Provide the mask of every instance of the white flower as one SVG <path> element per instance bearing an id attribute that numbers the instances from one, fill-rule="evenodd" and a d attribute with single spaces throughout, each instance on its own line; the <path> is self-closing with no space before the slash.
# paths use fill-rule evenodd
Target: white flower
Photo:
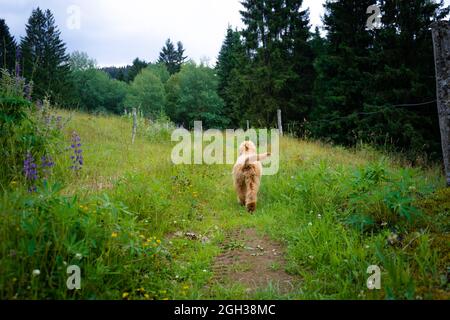
<path id="1" fill-rule="evenodd" d="M 78 253 L 75 255 L 75 257 L 77 260 L 81 260 L 83 258 L 82 254 Z"/>
<path id="2" fill-rule="evenodd" d="M 34 271 L 33 269 L 32 275 L 35 277 L 40 275 L 40 270 L 36 269 Z"/>
<path id="3" fill-rule="evenodd" d="M 318 219 L 321 219 L 322 217 L 322 215 L 320 214 L 318 214 Z"/>
<path id="4" fill-rule="evenodd" d="M 309 222 L 308 226 L 312 226 L 314 224 L 311 222 Z"/>
<path id="5" fill-rule="evenodd" d="M 314 256 L 310 255 L 312 256 L 309 256 L 309 259 L 312 259 L 310 260 L 314 259 Z"/>

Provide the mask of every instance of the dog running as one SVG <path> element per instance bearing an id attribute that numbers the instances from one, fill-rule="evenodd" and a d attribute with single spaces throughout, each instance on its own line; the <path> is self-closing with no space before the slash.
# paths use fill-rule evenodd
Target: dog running
<path id="1" fill-rule="evenodd" d="M 257 149 L 254 143 L 250 141 L 244 141 L 239 148 L 239 156 L 233 168 L 233 176 L 234 184 L 238 197 L 239 203 L 247 208 L 248 212 L 252 213 L 256 210 L 257 200 L 257 196 L 261 182 L 262 170 L 262 166 L 261 162 L 271 156 L 271 153 L 257 154 Z"/>

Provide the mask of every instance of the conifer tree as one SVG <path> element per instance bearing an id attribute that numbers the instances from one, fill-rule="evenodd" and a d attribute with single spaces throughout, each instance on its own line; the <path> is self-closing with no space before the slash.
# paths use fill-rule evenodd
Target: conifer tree
<path id="1" fill-rule="evenodd" d="M 14 37 L 10 33 L 9 28 L 6 23 L 4 19 L 0 19 L 0 68 L 6 69 L 10 71 L 14 70 L 15 64 L 16 47 L 16 43 Z"/>
<path id="2" fill-rule="evenodd" d="M 162 63 L 166 65 L 167 69 L 171 75 L 177 73 L 181 70 L 181 66 L 186 59 L 188 58 L 184 56 L 185 50 L 182 43 L 180 42 L 177 43 L 177 50 L 170 39 L 167 39 L 165 45 L 162 49 L 159 56 L 158 63 Z"/>
<path id="3" fill-rule="evenodd" d="M 69 89 L 69 74 L 70 70 L 69 63 L 69 57 L 66 53 L 66 48 L 65 44 L 60 37 L 60 32 L 56 26 L 54 17 L 50 10 L 43 11 L 38 6 L 32 13 L 26 26 L 26 35 L 21 42 L 21 48 L 23 56 L 23 73 L 26 79 L 33 81 L 34 85 L 33 94 L 34 98 L 43 99 L 46 95 L 50 95 L 55 100 L 63 101 L 63 95 L 67 93 Z"/>

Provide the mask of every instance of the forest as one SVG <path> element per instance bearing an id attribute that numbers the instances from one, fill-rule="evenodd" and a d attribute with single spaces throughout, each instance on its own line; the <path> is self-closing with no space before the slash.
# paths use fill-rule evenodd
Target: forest
<path id="1" fill-rule="evenodd" d="M 26 36 L 19 40 L 12 37 L 4 20 L 0 22 L 2 41 L 0 45 L 0 60 L 4 68 L 14 75 L 33 83 L 33 91 L 29 93 L 31 99 L 41 101 L 47 97 L 63 108 L 81 110 L 89 112 L 122 114 L 136 106 L 148 117 L 168 116 L 175 124 L 191 127 L 194 120 L 202 120 L 208 128 L 244 128 L 247 120 L 255 127 L 271 127 L 276 125 L 276 110 L 281 108 L 286 128 L 296 136 L 318 139 L 340 145 L 353 146 L 359 143 L 366 143 L 403 152 L 413 160 L 439 159 L 441 152 L 436 103 L 433 51 L 430 24 L 447 16 L 450 10 L 442 2 L 418 1 L 328 1 L 325 5 L 326 12 L 323 18 L 323 29 L 312 32 L 308 10 L 302 10 L 302 1 L 262 1 L 244 1 L 241 13 L 245 28 L 238 30 L 229 26 L 215 66 L 194 62 L 184 55 L 185 49 L 181 40 L 175 44 L 168 38 L 157 61 L 150 62 L 137 58 L 127 67 L 97 68 L 95 59 L 82 52 L 68 53 L 51 11 L 38 8 L 32 13 L 26 25 Z M 378 4 L 383 13 L 380 28 L 368 30 L 366 24 L 368 6 Z"/>

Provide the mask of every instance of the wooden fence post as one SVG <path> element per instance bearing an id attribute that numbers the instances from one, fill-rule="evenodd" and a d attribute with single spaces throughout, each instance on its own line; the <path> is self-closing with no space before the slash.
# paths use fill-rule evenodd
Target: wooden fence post
<path id="1" fill-rule="evenodd" d="M 135 139 L 137 131 L 137 112 L 136 108 L 133 108 L 132 111 L 133 122 L 132 135 L 132 144 L 134 144 Z"/>
<path id="2" fill-rule="evenodd" d="M 437 92 L 437 101 L 440 127 L 442 142 L 443 153 L 446 176 L 447 186 L 450 187 L 450 21 L 441 21 L 433 23 L 432 27 L 436 70 Z"/>
<path id="3" fill-rule="evenodd" d="M 279 108 L 277 112 L 278 124 L 278 128 L 280 136 L 283 136 L 282 118 L 282 112 Z"/>

